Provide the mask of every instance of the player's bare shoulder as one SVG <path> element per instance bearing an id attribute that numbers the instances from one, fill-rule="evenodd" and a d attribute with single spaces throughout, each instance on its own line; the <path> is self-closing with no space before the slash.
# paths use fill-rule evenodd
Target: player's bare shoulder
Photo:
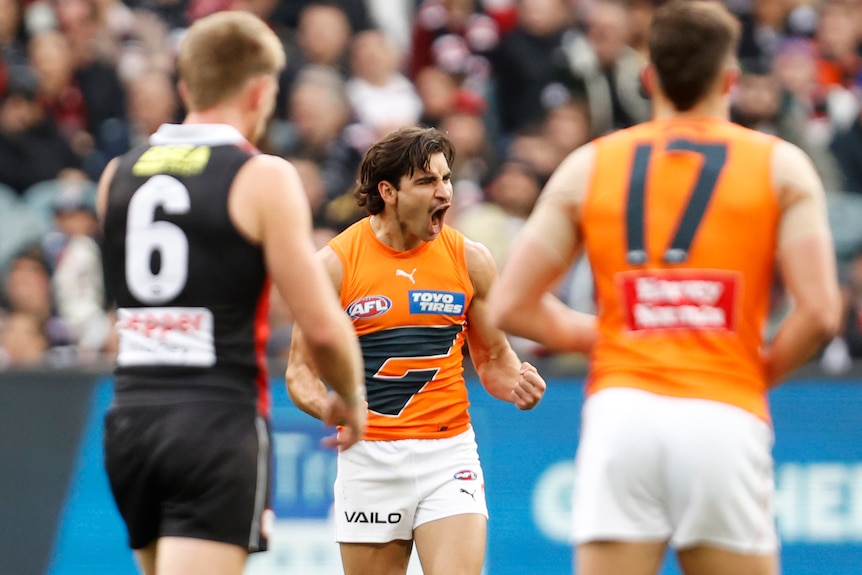
<path id="1" fill-rule="evenodd" d="M 468 272 L 476 294 L 482 296 L 487 293 L 496 278 L 498 272 L 494 258 L 489 249 L 483 244 L 464 237 L 464 251 Z"/>
<path id="2" fill-rule="evenodd" d="M 569 211 L 577 211 L 583 201 L 593 173 L 596 154 L 596 145 L 588 143 L 571 152 L 559 165 L 545 186 L 539 201 L 544 204 L 550 204 L 570 215 Z"/>
<path id="3" fill-rule="evenodd" d="M 785 208 L 800 200 L 813 196 L 819 197 L 824 195 L 823 185 L 811 159 L 801 148 L 785 140 L 778 140 L 772 150 L 770 171 L 773 187 L 778 197 L 780 205 Z"/>
<path id="4" fill-rule="evenodd" d="M 267 154 L 256 154 L 249 159 L 238 172 L 231 187 L 229 202 L 229 212 L 237 228 L 252 241 L 258 242 L 262 241 L 264 221 L 275 219 L 280 219 L 282 225 L 289 226 L 299 217 L 306 218 L 307 213 L 300 208 L 307 205 L 301 181 L 295 167 L 283 158 Z"/>
<path id="5" fill-rule="evenodd" d="M 333 248 L 328 245 L 325 245 L 318 250 L 315 257 L 318 261 L 322 263 L 327 274 L 336 290 L 340 291 L 342 285 L 344 272 L 343 265 L 341 259 Z"/>

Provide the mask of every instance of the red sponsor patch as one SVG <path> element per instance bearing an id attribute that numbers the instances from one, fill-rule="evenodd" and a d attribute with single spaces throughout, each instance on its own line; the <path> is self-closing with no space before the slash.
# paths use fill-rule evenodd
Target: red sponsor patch
<path id="1" fill-rule="evenodd" d="M 630 331 L 676 330 L 719 330 L 732 331 L 735 327 L 735 318 L 739 278 L 737 273 L 718 270 L 651 270 L 646 272 L 640 271 L 621 273 L 618 278 L 627 326 Z"/>

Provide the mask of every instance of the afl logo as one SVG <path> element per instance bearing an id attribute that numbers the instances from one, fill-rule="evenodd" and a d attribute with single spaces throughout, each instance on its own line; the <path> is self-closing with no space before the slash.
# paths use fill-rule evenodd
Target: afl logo
<path id="1" fill-rule="evenodd" d="M 370 295 L 362 298 L 351 303 L 347 306 L 347 313 L 353 320 L 364 319 L 368 319 L 379 316 L 391 309 L 392 303 L 390 299 L 384 296 L 374 295 Z"/>
<path id="2" fill-rule="evenodd" d="M 468 481 L 472 481 L 478 479 L 478 475 L 474 471 L 470 470 L 463 470 L 454 474 L 453 478 L 457 480 Z"/>

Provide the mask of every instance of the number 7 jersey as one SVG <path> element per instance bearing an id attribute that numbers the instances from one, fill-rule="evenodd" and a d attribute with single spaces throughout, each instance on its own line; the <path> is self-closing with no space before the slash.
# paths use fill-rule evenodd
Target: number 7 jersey
<path id="1" fill-rule="evenodd" d="M 361 345 L 364 360 L 369 416 L 365 440 L 419 439 L 452 437 L 466 430 L 470 424 L 467 392 L 463 376 L 463 345 L 466 337 L 467 311 L 473 296 L 473 289 L 466 264 L 463 235 L 446 225 L 438 237 L 411 250 L 397 251 L 379 241 L 372 230 L 369 218 L 363 218 L 328 243 L 342 262 L 343 278 L 340 293 L 342 305 L 352 320 Z"/>
<path id="2" fill-rule="evenodd" d="M 589 394 L 605 387 L 632 387 L 666 395 L 714 400 L 734 405 L 768 420 L 764 371 L 760 353 L 774 279 L 774 265 L 780 209 L 771 174 L 771 155 L 776 139 L 716 118 L 663 120 L 646 123 L 597 140 L 594 168 L 581 209 L 581 230 L 595 278 L 600 336 L 594 351 L 588 385 Z"/>

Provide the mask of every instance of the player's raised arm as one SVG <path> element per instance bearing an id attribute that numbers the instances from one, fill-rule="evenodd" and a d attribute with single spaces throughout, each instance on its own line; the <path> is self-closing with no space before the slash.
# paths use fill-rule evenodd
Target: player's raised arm
<path id="1" fill-rule="evenodd" d="M 526 362 L 521 362 L 509 343 L 504 333 L 492 324 L 488 316 L 487 294 L 497 275 L 496 265 L 490 252 L 482 244 L 465 239 L 465 253 L 470 277 L 474 287 L 474 294 L 467 314 L 468 322 L 467 340 L 472 361 L 482 384 L 488 392 L 496 398 L 514 403 L 519 409 L 531 409 L 536 406 L 543 396 L 546 386 L 544 381 L 533 366 Z"/>
<path id="2" fill-rule="evenodd" d="M 798 148 L 786 142 L 779 142 L 773 150 L 772 161 L 773 184 L 777 191 L 781 212 L 777 242 L 777 256 L 784 283 L 790 294 L 793 303 L 791 311 L 781 324 L 774 339 L 764 352 L 768 382 L 774 386 L 785 375 L 802 365 L 836 334 L 840 321 L 840 299 L 833 242 L 826 213 L 825 194 L 820 180 L 810 159 Z"/>
<path id="3" fill-rule="evenodd" d="M 587 145 L 572 153 L 559 167 L 546 186 L 534 210 L 513 246 L 500 278 L 491 289 L 488 308 L 492 323 L 509 333 L 530 339 L 556 351 L 588 352 L 592 347 L 596 337 L 594 316 L 574 311 L 552 294 L 550 288 L 568 269 L 578 255 L 581 247 L 577 222 L 581 201 L 591 172 L 594 153 L 592 146 Z"/>
<path id="4" fill-rule="evenodd" d="M 361 404 L 364 395 L 361 355 L 353 328 L 341 308 L 324 268 L 316 259 L 311 234 L 311 217 L 298 175 L 292 165 L 280 158 L 261 155 L 250 160 L 238 174 L 231 200 L 245 226 L 240 228 L 261 242 L 272 279 L 291 310 L 296 325 L 302 330 L 309 356 L 321 378 L 351 406 Z M 241 201 L 244 196 L 250 201 Z"/>

